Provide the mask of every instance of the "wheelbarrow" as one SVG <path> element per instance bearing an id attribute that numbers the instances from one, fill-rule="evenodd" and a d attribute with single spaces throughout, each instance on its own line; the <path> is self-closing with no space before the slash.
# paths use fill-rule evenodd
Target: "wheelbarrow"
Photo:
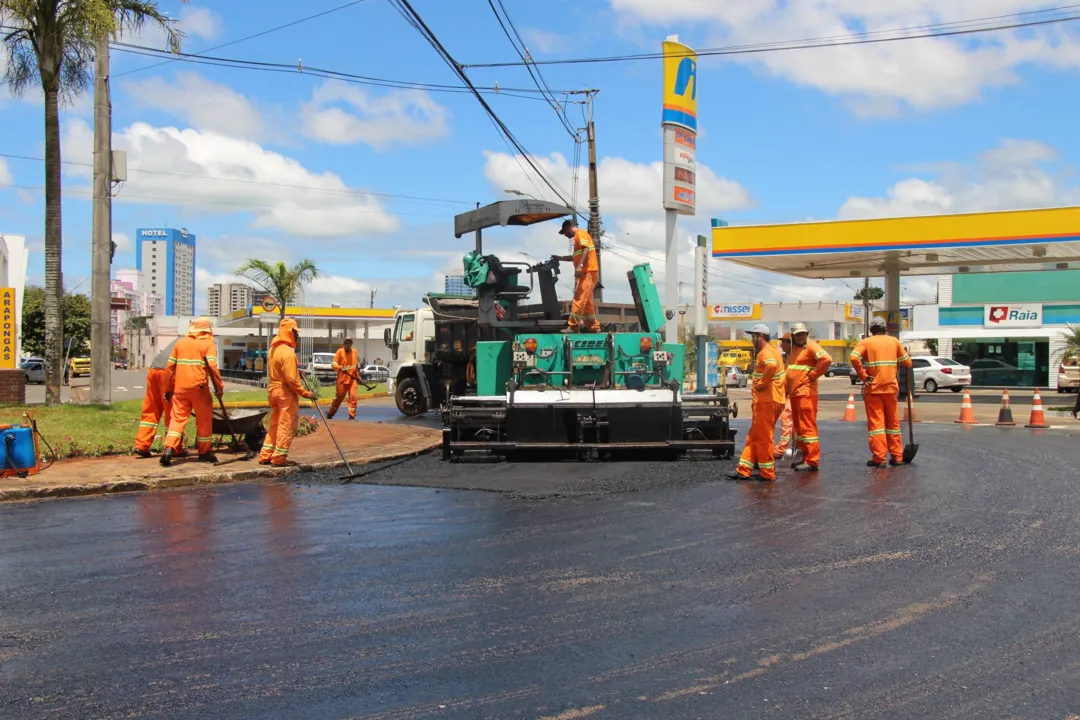
<path id="1" fill-rule="evenodd" d="M 224 448 L 236 453 L 247 453 L 256 454 L 261 450 L 266 434 L 263 421 L 269 410 L 236 409 L 227 414 L 223 406 L 214 409 L 212 420 L 212 434 L 216 436 L 214 444 L 215 450 Z"/>

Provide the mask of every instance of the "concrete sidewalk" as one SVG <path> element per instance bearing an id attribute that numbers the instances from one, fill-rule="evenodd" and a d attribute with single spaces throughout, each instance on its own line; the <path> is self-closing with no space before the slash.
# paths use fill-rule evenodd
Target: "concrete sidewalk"
<path id="1" fill-rule="evenodd" d="M 238 461 L 216 466 L 197 462 L 194 458 L 174 461 L 172 468 L 161 467 L 156 458 L 144 459 L 127 456 L 61 461 L 41 473 L 25 479 L 13 477 L 0 478 L 0 502 L 51 497 L 63 497 L 170 488 L 194 485 L 242 482 L 340 466 L 345 471 L 340 457 L 324 426 L 317 433 L 295 439 L 289 457 L 300 465 L 292 468 L 274 468 L 258 465 L 257 460 Z M 442 438 L 438 430 L 401 424 L 335 422 L 334 431 L 350 463 L 356 466 L 423 453 L 438 446 Z M 221 462 L 241 457 L 226 452 L 216 452 Z"/>

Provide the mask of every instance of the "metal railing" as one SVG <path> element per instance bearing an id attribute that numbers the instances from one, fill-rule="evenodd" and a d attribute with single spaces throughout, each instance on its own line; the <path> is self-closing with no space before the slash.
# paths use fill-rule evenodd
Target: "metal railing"
<path id="1" fill-rule="evenodd" d="M 221 369 L 220 372 L 223 379 L 233 382 L 262 386 L 266 386 L 266 375 L 265 371 L 240 370 L 230 369 Z"/>

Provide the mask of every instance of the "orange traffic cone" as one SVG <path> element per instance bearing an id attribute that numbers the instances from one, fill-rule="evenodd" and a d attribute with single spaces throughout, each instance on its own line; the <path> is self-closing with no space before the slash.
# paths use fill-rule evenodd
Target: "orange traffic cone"
<path id="1" fill-rule="evenodd" d="M 963 392 L 963 395 L 961 407 L 960 418 L 954 422 L 958 424 L 977 424 L 974 418 L 971 399 L 969 391 L 965 388 Z"/>
<path id="2" fill-rule="evenodd" d="M 999 417 L 995 425 L 1000 426 L 1014 426 L 1015 424 L 1011 410 L 1010 399 L 1007 389 L 1003 389 L 1003 393 L 999 413 Z"/>
<path id="3" fill-rule="evenodd" d="M 852 422 L 856 422 L 856 416 L 854 394 L 850 393 L 847 403 L 845 413 L 841 421 Z"/>
<path id="4" fill-rule="evenodd" d="M 1027 428 L 1033 428 L 1038 429 L 1051 427 L 1046 422 L 1042 405 L 1041 396 L 1037 387 L 1034 392 L 1032 408 L 1029 423 L 1024 426 Z"/>

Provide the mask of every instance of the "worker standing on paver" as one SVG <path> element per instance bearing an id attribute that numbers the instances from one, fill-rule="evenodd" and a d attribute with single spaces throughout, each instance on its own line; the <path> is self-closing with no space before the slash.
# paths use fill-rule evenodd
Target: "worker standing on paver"
<path id="1" fill-rule="evenodd" d="M 564 332 L 600 332 L 600 326 L 594 301 L 594 292 L 599 280 L 599 266 L 595 246 L 591 235 L 586 231 L 578 227 L 570 220 L 564 220 L 559 233 L 573 241 L 573 256 L 552 256 L 556 259 L 574 263 L 575 271 L 575 280 L 574 293 L 568 327 Z"/>
<path id="2" fill-rule="evenodd" d="M 794 451 L 791 446 L 791 439 L 793 432 L 793 419 L 790 398 L 787 398 L 780 420 L 780 442 L 775 446 L 774 456 L 777 460 L 781 459 L 790 452 L 793 457 Z M 790 358 L 792 348 L 791 339 L 791 332 L 784 334 L 780 340 L 780 347 L 784 357 L 785 367 Z"/>
<path id="3" fill-rule="evenodd" d="M 299 336 L 297 324 L 294 319 L 287 317 L 280 320 L 278 333 L 272 342 L 268 355 L 268 399 L 271 410 L 268 434 L 261 449 L 259 463 L 263 465 L 289 466 L 297 464 L 288 460 L 288 454 L 298 426 L 299 398 L 314 398 L 313 394 L 304 387 L 300 380 L 295 349 Z"/>
<path id="4" fill-rule="evenodd" d="M 897 338 L 887 335 L 887 325 L 885 319 L 875 316 L 869 323 L 871 336 L 859 342 L 850 355 L 851 363 L 859 379 L 863 381 L 864 403 L 867 417 L 868 439 L 872 457 L 866 466 L 878 468 L 885 467 L 886 456 L 891 455 L 890 464 L 895 466 L 903 463 L 903 447 L 898 410 L 898 398 L 899 386 L 897 376 L 897 367 L 911 367 L 912 363 L 906 350 Z"/>
<path id="5" fill-rule="evenodd" d="M 168 361 L 174 347 L 180 339 L 177 338 L 156 355 L 146 375 L 146 386 L 140 421 L 134 445 L 133 454 L 143 458 L 151 457 L 151 449 L 160 424 L 163 420 L 167 432 L 171 416 L 171 402 L 165 400 L 168 380 Z M 184 441 L 181 437 L 181 449 Z"/>
<path id="6" fill-rule="evenodd" d="M 775 481 L 774 442 L 776 423 L 783 411 L 785 400 L 786 371 L 780 351 L 770 343 L 770 329 L 765 325 L 760 323 L 753 326 L 749 332 L 757 354 L 757 358 L 752 379 L 752 416 L 751 425 L 736 471 L 727 475 L 728 479 L 739 480 L 749 479 L 756 465 L 762 480 Z"/>
<path id="7" fill-rule="evenodd" d="M 349 420 L 356 421 L 358 373 L 359 369 L 358 354 L 354 348 L 352 338 L 346 337 L 341 348 L 336 351 L 332 366 L 337 372 L 336 396 L 327 415 L 328 419 L 332 419 L 346 395 L 348 395 L 348 412 Z"/>
<path id="8" fill-rule="evenodd" d="M 791 403 L 797 447 L 802 453 L 802 461 L 792 467 L 796 470 L 817 472 L 820 464 L 820 450 L 817 423 L 818 401 L 818 379 L 825 374 L 832 362 L 831 357 L 819 344 L 810 339 L 807 327 L 801 322 L 792 324 L 791 332 L 793 348 L 788 357 L 786 381 L 788 398 Z"/>
<path id="9" fill-rule="evenodd" d="M 223 382 L 217 365 L 216 350 L 211 320 L 205 316 L 194 319 L 189 327 L 188 334 L 176 342 L 168 361 L 168 373 L 165 400 L 172 402 L 172 412 L 163 455 L 159 462 L 164 466 L 170 466 L 172 457 L 181 453 L 184 430 L 193 411 L 196 418 L 196 440 L 200 462 L 216 462 L 217 458 L 212 451 L 212 424 L 213 402 L 210 385 L 218 398 L 223 396 Z"/>

